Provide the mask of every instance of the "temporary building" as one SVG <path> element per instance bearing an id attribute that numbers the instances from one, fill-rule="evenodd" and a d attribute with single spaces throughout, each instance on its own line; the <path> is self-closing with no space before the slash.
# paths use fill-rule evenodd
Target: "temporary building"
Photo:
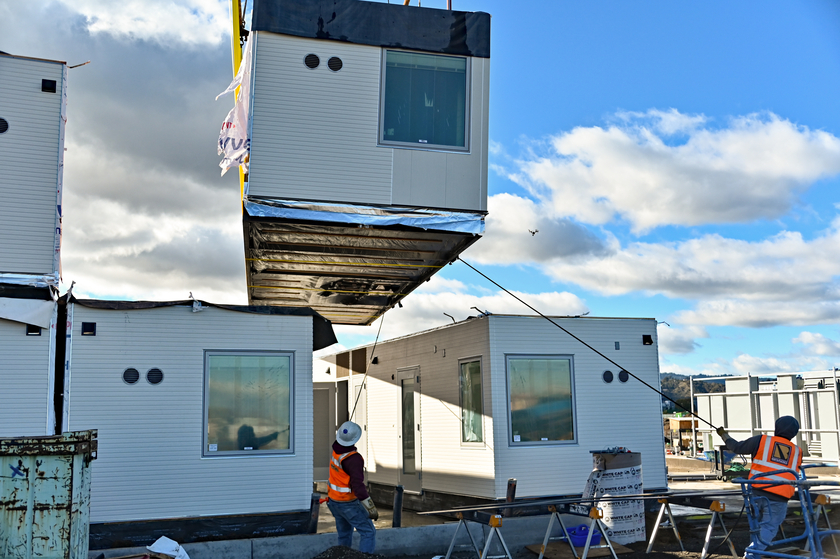
<path id="1" fill-rule="evenodd" d="M 330 323 L 309 309 L 212 305 L 192 300 L 163 303 L 72 300 L 67 305 L 67 338 L 63 427 L 68 430 L 98 429 L 99 440 L 98 458 L 93 465 L 91 488 L 91 548 L 96 549 L 149 544 L 162 534 L 180 542 L 298 533 L 308 528 L 312 487 L 312 351 L 336 342 Z"/>
<path id="2" fill-rule="evenodd" d="M 252 304 L 312 307 L 334 323 L 369 324 L 454 258 L 482 235 L 487 205 L 490 15 L 354 0 L 255 0 L 243 62 L 241 107 L 247 110 L 249 135 L 232 141 L 250 145 L 248 171 L 243 188 L 245 245 L 249 299 Z M 223 134 L 241 124 L 226 122 Z"/>
<path id="3" fill-rule="evenodd" d="M 659 372 L 655 319 L 557 317 L 552 320 L 615 362 L 620 369 L 544 318 L 530 316 L 484 315 L 458 323 L 384 342 L 324 358 L 337 366 L 338 383 L 350 383 L 351 410 L 355 393 L 363 393 L 352 419 L 363 425 L 363 436 L 358 445 L 366 460 L 367 475 L 374 499 L 389 503 L 394 486 L 402 485 L 406 491 L 405 503 L 408 508 L 428 510 L 462 502 L 505 499 L 509 478 L 517 479 L 516 497 L 530 497 L 581 494 L 593 465 L 591 452 L 619 446 L 641 454 L 644 489 L 667 488 L 659 394 L 628 373 L 659 389 Z"/>
<path id="4" fill-rule="evenodd" d="M 0 284 L 13 283 L 32 284 L 32 276 L 57 287 L 60 268 L 61 214 L 67 67 L 64 62 L 23 57 L 0 53 L 0 73 L 3 85 L 0 89 L 0 198 L 3 202 L 0 206 Z"/>

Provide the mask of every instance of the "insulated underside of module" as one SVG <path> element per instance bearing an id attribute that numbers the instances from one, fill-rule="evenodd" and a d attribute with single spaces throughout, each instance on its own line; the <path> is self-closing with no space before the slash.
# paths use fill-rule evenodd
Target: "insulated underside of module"
<path id="1" fill-rule="evenodd" d="M 255 305 L 310 307 L 335 324 L 368 325 L 450 262 L 481 236 L 460 231 L 427 230 L 403 225 L 349 224 L 279 218 L 253 215 L 246 204 L 245 229 L 245 247 L 249 303 Z"/>

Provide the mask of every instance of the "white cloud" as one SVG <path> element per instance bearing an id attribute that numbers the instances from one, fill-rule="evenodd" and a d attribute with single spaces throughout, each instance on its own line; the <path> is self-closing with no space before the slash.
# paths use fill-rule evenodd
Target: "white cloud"
<path id="1" fill-rule="evenodd" d="M 793 339 L 793 343 L 804 345 L 803 353 L 813 353 L 818 355 L 831 356 L 840 356 L 840 343 L 824 336 L 818 333 L 803 331 L 799 336 Z"/>
<path id="2" fill-rule="evenodd" d="M 755 114 L 734 118 L 723 129 L 700 128 L 706 117 L 685 115 L 672 111 L 650 111 L 645 114 L 619 113 L 621 124 L 606 127 L 579 127 L 551 138 L 549 154 L 531 154 L 519 163 L 519 171 L 509 176 L 542 200 L 556 217 L 571 217 L 589 224 L 604 224 L 618 217 L 626 219 L 637 234 L 667 224 L 688 226 L 715 223 L 736 223 L 778 217 L 790 209 L 797 195 L 818 179 L 840 173 L 840 139 L 824 131 L 813 131 L 772 114 L 762 115 Z M 669 136 L 679 131 L 688 137 L 684 143 L 669 142 Z"/>
<path id="3" fill-rule="evenodd" d="M 151 41 L 166 46 L 178 46 L 199 47 L 207 45 L 217 45 L 230 37 L 229 2 L 222 0 L 123 0 L 116 2 L 109 0 L 58 0 L 67 7 L 85 17 L 88 31 L 92 34 L 106 34 L 122 39 Z"/>
<path id="4" fill-rule="evenodd" d="M 681 328 L 673 328 L 661 323 L 657 326 L 658 347 L 660 354 L 686 354 L 692 352 L 700 346 L 695 339 L 699 338 L 709 338 L 708 332 L 703 327 L 692 326 Z"/>

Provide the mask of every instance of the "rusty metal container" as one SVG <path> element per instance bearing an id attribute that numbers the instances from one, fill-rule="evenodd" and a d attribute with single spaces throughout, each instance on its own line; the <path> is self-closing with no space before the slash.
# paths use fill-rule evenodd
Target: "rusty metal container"
<path id="1" fill-rule="evenodd" d="M 97 442 L 97 430 L 89 430 L 53 436 L 29 437 L 0 439 L 0 557 L 7 559 L 41 558 L 50 559 L 87 559 L 88 553 L 91 461 L 96 458 Z"/>

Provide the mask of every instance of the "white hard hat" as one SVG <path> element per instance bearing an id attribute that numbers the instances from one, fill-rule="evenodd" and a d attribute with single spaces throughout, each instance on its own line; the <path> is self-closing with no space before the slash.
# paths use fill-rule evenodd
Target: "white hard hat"
<path id="1" fill-rule="evenodd" d="M 360 439 L 362 434 L 361 427 L 357 424 L 351 421 L 347 421 L 340 426 L 336 433 L 336 441 L 343 446 L 352 446 Z"/>

